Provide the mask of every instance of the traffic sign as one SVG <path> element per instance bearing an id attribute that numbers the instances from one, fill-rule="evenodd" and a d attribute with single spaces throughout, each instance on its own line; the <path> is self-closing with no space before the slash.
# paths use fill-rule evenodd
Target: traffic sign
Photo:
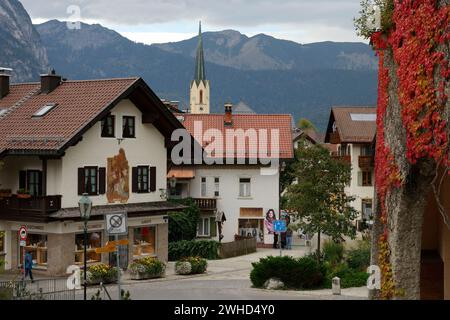
<path id="1" fill-rule="evenodd" d="M 110 235 L 126 235 L 127 233 L 127 215 L 124 211 L 119 213 L 114 213 L 106 214 L 105 217 L 106 232 Z"/>
<path id="2" fill-rule="evenodd" d="M 25 247 L 26 245 L 26 240 L 20 240 L 20 245 L 21 247 Z"/>
<path id="3" fill-rule="evenodd" d="M 287 227 L 286 224 L 286 220 L 275 220 L 273 225 L 274 227 L 274 232 L 279 233 L 287 232 L 286 231 Z"/>
<path id="4" fill-rule="evenodd" d="M 119 240 L 113 241 L 108 241 L 105 246 L 106 247 L 96 248 L 95 251 L 97 254 L 102 253 L 109 253 L 114 252 L 117 250 L 117 246 L 126 246 L 129 244 L 129 240 L 127 239 L 123 239 Z"/>
<path id="5" fill-rule="evenodd" d="M 108 241 L 106 244 L 106 246 L 125 246 L 129 244 L 129 240 L 127 239 L 120 239 L 122 240 L 112 241 Z"/>
<path id="6" fill-rule="evenodd" d="M 19 239 L 22 241 L 26 241 L 27 239 L 27 228 L 25 226 L 21 226 L 19 229 L 18 233 L 19 235 Z"/>

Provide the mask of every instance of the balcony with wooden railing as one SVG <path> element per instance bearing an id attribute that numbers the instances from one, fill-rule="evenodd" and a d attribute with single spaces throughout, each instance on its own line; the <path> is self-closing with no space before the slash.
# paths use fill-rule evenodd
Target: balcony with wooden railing
<path id="1" fill-rule="evenodd" d="M 330 143 L 333 144 L 339 144 L 341 143 L 340 136 L 338 132 L 339 131 L 335 131 L 335 132 L 330 133 Z"/>
<path id="2" fill-rule="evenodd" d="M 373 168 L 375 164 L 374 157 L 375 156 L 359 156 L 358 163 L 359 161 L 359 167 L 362 169 L 368 169 Z"/>
<path id="3" fill-rule="evenodd" d="M 195 198 L 193 199 L 201 211 L 202 210 L 215 210 L 217 207 L 217 199 L 213 198 Z"/>
<path id="4" fill-rule="evenodd" d="M 58 195 L 52 196 L 32 196 L 26 197 L 18 195 L 11 195 L 6 197 L 0 197 L 0 220 L 7 220 L 29 222 L 46 222 L 50 220 L 50 214 L 56 212 L 61 209 L 61 200 L 62 196 Z"/>

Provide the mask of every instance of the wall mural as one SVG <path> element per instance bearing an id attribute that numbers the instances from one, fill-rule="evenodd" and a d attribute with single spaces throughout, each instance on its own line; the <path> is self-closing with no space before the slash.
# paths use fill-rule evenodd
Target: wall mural
<path id="1" fill-rule="evenodd" d="M 113 203 L 118 202 L 123 203 L 127 203 L 129 196 L 129 166 L 128 162 L 126 158 L 125 151 L 121 148 L 118 155 L 107 159 L 107 195 L 108 203 Z"/>

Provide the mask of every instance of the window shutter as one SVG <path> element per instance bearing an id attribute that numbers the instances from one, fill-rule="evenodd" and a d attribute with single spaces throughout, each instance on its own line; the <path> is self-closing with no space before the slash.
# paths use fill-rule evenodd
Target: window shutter
<path id="1" fill-rule="evenodd" d="M 134 193 L 138 193 L 138 169 L 137 167 L 133 167 L 132 170 L 132 192 Z"/>
<path id="2" fill-rule="evenodd" d="M 215 217 L 211 217 L 210 220 L 210 235 L 211 237 L 215 237 L 217 236 L 216 225 Z"/>
<path id="3" fill-rule="evenodd" d="M 156 190 L 156 167 L 150 167 L 150 192 L 155 192 Z"/>
<path id="4" fill-rule="evenodd" d="M 360 171 L 358 173 L 358 186 L 362 186 L 363 184 L 363 173 L 364 172 Z"/>
<path id="5" fill-rule="evenodd" d="M 85 169 L 83 168 L 78 168 L 78 195 L 82 195 L 85 191 Z"/>
<path id="6" fill-rule="evenodd" d="M 26 189 L 26 171 L 23 170 L 19 172 L 19 189 Z"/>
<path id="7" fill-rule="evenodd" d="M 44 194 L 43 189 L 43 173 L 42 171 L 38 171 L 38 196 L 42 196 Z"/>
<path id="8" fill-rule="evenodd" d="M 107 193 L 106 192 L 106 168 L 102 167 L 99 168 L 99 173 L 98 178 L 99 176 L 98 191 L 100 195 Z"/>

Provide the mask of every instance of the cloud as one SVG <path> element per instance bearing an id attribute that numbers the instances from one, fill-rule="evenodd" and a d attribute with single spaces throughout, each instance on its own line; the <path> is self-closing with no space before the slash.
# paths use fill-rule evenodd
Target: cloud
<path id="1" fill-rule="evenodd" d="M 316 35 L 313 39 L 322 40 L 332 40 L 333 33 L 328 35 L 320 30 L 342 30 L 342 34 L 338 34 L 339 38 L 343 36 L 348 40 L 356 40 L 356 36 L 353 30 L 353 18 L 357 15 L 359 8 L 359 0 L 213 0 L 78 0 L 20 0 L 29 12 L 33 19 L 60 19 L 65 20 L 69 18 L 85 21 L 95 21 L 110 26 L 116 26 L 129 28 L 134 27 L 136 32 L 143 32 L 138 28 L 149 25 L 180 24 L 180 30 L 169 30 L 176 33 L 191 33 L 193 30 L 183 30 L 185 25 L 202 19 L 207 29 L 233 29 L 254 31 L 267 29 L 269 26 L 282 34 L 294 34 L 295 40 L 305 29 Z M 71 5 L 79 6 L 81 17 L 73 16 L 67 13 L 67 8 Z M 168 30 L 159 30 L 160 33 Z"/>

